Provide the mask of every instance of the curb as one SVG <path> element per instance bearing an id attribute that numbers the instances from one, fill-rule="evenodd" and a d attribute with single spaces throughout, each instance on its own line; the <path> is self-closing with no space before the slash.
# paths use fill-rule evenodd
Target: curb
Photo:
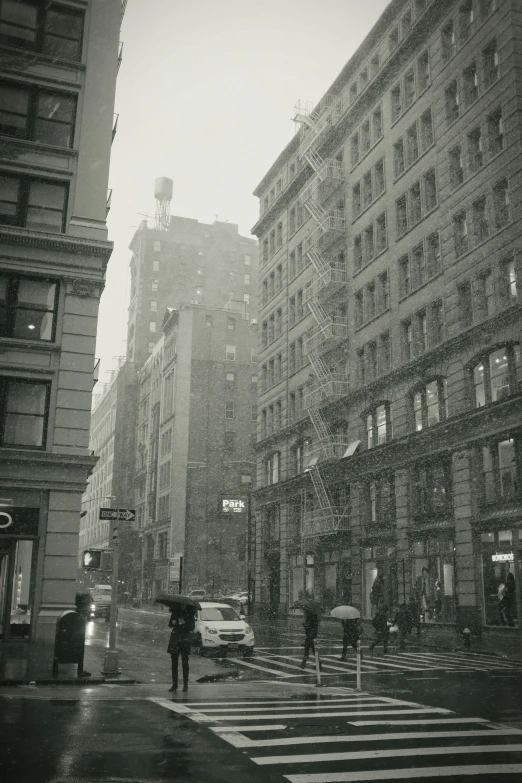
<path id="1" fill-rule="evenodd" d="M 43 685 L 53 685 L 57 686 L 68 685 L 86 686 L 106 684 L 112 684 L 129 685 L 142 684 L 139 680 L 128 678 L 121 679 L 119 678 L 83 678 L 79 679 L 75 678 L 69 679 L 45 679 L 33 681 L 25 680 L 12 680 L 0 681 L 0 687 L 20 686 L 31 687 L 35 687 Z"/>

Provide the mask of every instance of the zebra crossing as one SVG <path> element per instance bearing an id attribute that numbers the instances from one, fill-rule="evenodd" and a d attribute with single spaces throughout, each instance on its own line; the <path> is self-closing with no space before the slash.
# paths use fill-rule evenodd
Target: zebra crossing
<path id="1" fill-rule="evenodd" d="M 360 781 L 405 780 L 451 776 L 455 781 L 468 776 L 490 783 L 492 774 L 519 780 L 522 773 L 522 730 L 492 723 L 477 717 L 460 717 L 449 710 L 388 697 L 353 692 L 333 695 L 312 695 L 307 698 L 218 699 L 207 701 L 179 701 L 150 697 L 152 702 L 205 726 L 234 748 L 247 755 L 254 765 L 280 775 L 291 783 L 356 783 Z"/>
<path id="2" fill-rule="evenodd" d="M 456 672 L 489 672 L 493 671 L 507 674 L 522 671 L 522 661 L 511 659 L 498 658 L 487 654 L 459 651 L 440 652 L 419 650 L 400 652 L 392 650 L 385 655 L 381 653 L 370 654 L 365 649 L 361 666 L 362 674 L 392 674 L 412 672 L 428 672 L 442 670 L 447 673 Z M 228 656 L 227 660 L 248 670 L 257 670 L 276 679 L 301 678 L 315 674 L 315 663 L 313 657 L 309 658 L 303 671 L 301 667 L 302 655 L 302 646 L 283 646 L 271 648 L 257 648 L 253 656 L 246 658 Z M 323 677 L 332 677 L 341 675 L 356 676 L 356 655 L 351 649 L 345 662 L 340 660 L 341 645 L 331 645 L 321 647 L 320 654 Z"/>

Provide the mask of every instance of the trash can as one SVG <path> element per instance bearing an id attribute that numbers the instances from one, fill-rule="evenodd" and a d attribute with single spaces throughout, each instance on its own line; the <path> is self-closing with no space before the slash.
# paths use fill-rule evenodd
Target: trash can
<path id="1" fill-rule="evenodd" d="M 68 664 L 77 664 L 77 672 L 78 676 L 82 675 L 83 671 L 85 636 L 85 622 L 83 617 L 76 611 L 70 610 L 65 612 L 58 618 L 56 627 L 55 644 L 53 666 L 53 676 L 58 675 L 58 665 L 63 663 Z"/>

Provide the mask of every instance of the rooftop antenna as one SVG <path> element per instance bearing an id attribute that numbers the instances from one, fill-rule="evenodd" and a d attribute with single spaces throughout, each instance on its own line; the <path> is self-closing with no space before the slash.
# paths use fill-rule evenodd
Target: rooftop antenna
<path id="1" fill-rule="evenodd" d="M 173 181 L 166 177 L 162 177 L 155 180 L 155 188 L 154 193 L 156 201 L 155 218 L 155 229 L 161 231 L 167 231 L 169 227 L 170 217 L 170 204 L 173 192 Z"/>

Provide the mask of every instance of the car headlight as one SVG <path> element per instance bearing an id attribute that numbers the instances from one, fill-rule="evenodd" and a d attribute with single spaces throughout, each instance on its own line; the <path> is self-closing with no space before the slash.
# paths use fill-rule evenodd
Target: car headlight
<path id="1" fill-rule="evenodd" d="M 245 633 L 247 634 L 251 634 L 252 632 L 252 628 L 248 625 L 246 626 L 245 627 Z"/>
<path id="2" fill-rule="evenodd" d="M 95 604 L 91 604 L 90 606 L 90 610 L 93 611 L 96 609 L 96 605 Z"/>
<path id="3" fill-rule="evenodd" d="M 212 634 L 217 635 L 218 631 L 215 629 L 214 628 L 206 627 L 205 631 L 206 630 L 209 634 Z"/>

